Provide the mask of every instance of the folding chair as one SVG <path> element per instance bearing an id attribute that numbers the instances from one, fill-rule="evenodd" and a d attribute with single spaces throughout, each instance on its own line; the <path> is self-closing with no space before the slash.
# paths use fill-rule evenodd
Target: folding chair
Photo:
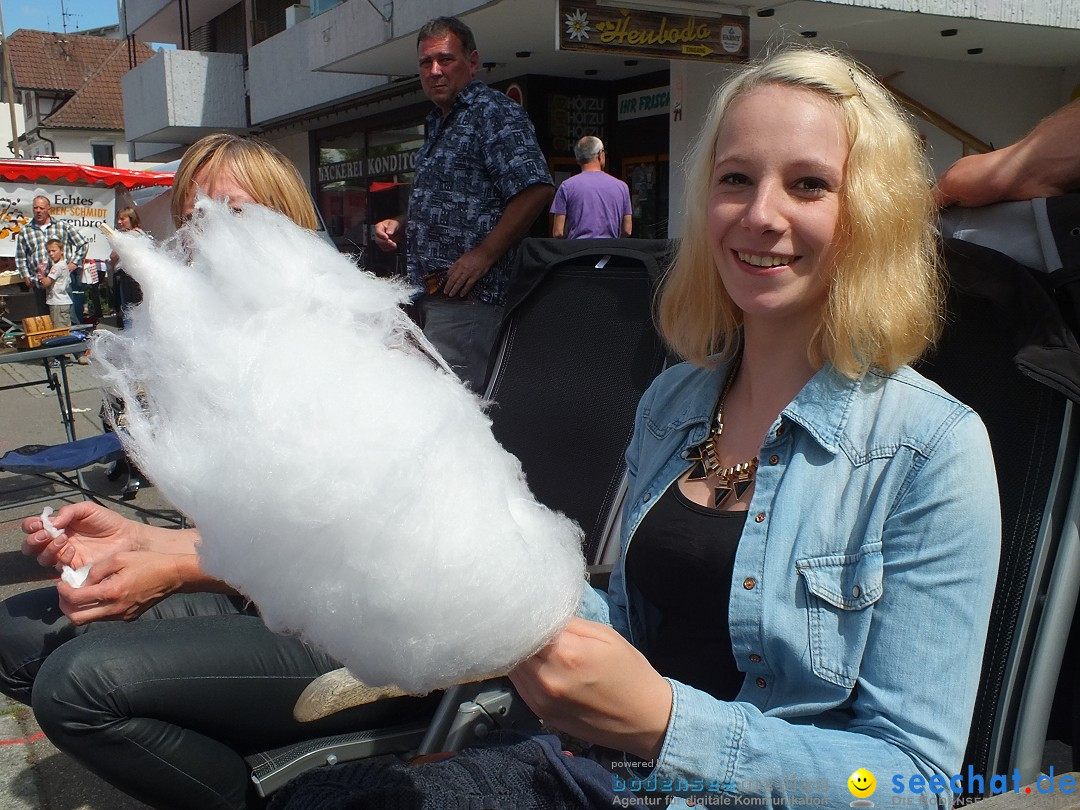
<path id="1" fill-rule="evenodd" d="M 186 518 L 133 504 L 130 499 L 134 494 L 120 498 L 95 491 L 88 486 L 81 472 L 84 467 L 121 460 L 124 455 L 120 440 L 115 431 L 55 445 L 29 445 L 12 450 L 0 457 L 0 471 L 36 477 L 61 486 L 68 492 L 77 491 L 96 503 L 106 502 L 122 506 L 142 514 L 175 523 L 181 527 L 186 525 Z M 55 500 L 59 493 L 50 493 L 22 499 L 7 507 L 28 505 Z"/>
<path id="2" fill-rule="evenodd" d="M 652 322 L 652 296 L 669 251 L 669 243 L 661 240 L 564 240 L 530 239 L 523 241 L 498 351 L 494 354 L 487 395 L 493 403 L 490 411 L 495 437 L 521 460 L 530 486 L 538 500 L 573 517 L 585 531 L 586 561 L 600 561 L 607 538 L 614 532 L 625 484 L 624 452 L 631 435 L 637 402 L 666 362 L 666 352 Z M 258 794 L 266 797 L 293 777 L 311 768 L 383 753 L 418 754 L 454 750 L 474 742 L 493 728 L 520 728 L 536 720 L 502 680 L 456 686 L 445 693 L 431 722 L 315 740 L 247 757 Z"/>
<path id="3" fill-rule="evenodd" d="M 1023 785 L 1039 775 L 1048 722 L 1080 584 L 1080 409 L 1080 353 L 1075 330 L 1080 311 L 1077 281 L 1080 277 L 1080 194 L 961 214 L 968 219 L 951 229 L 960 239 L 945 240 L 945 255 L 950 274 L 949 319 L 939 350 L 918 368 L 980 414 L 990 434 L 1000 488 L 1003 526 L 1001 559 L 978 696 L 962 774 L 971 766 L 989 792 L 990 775 L 1020 772 Z M 1029 266 L 1020 265 L 1006 253 L 1017 248 Z M 1018 223 L 1026 223 L 1023 239 L 1009 234 Z M 1075 676 L 1061 685 L 1076 690 Z"/>

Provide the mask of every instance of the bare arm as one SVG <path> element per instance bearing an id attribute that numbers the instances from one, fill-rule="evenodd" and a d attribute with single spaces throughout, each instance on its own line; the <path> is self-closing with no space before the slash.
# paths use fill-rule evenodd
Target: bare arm
<path id="1" fill-rule="evenodd" d="M 477 281 L 486 274 L 494 262 L 522 238 L 537 217 L 550 203 L 554 194 L 554 187 L 545 183 L 538 183 L 525 188 L 509 201 L 498 223 L 479 245 L 462 255 L 449 270 L 443 291 L 449 296 L 466 296 Z"/>
<path id="2" fill-rule="evenodd" d="M 1080 188 L 1080 103 L 1078 98 L 1043 120 L 1027 135 L 1016 143 L 989 153 L 967 156 L 957 161 L 942 174 L 937 183 L 936 192 L 939 205 L 979 206 L 1001 201 L 1020 200 L 1060 195 Z"/>
<path id="3" fill-rule="evenodd" d="M 632 232 L 632 215 L 628 214 L 623 216 L 621 224 L 621 237 L 630 237 Z"/>
<path id="4" fill-rule="evenodd" d="M 75 568 L 90 565 L 91 569 L 82 588 L 76 589 L 62 582 L 57 584 L 61 609 L 76 624 L 113 619 L 131 620 L 172 592 L 205 592 L 236 593 L 232 587 L 207 575 L 199 565 L 196 549 L 199 538 L 197 529 L 176 530 L 150 526 L 130 520 L 91 502 L 81 502 L 62 507 L 51 522 L 62 534 L 54 538 L 44 529 L 41 517 L 33 516 L 23 521 L 23 553 L 35 557 L 41 565 L 58 568 L 64 564 Z"/>
<path id="5" fill-rule="evenodd" d="M 556 214 L 553 216 L 551 236 L 554 238 L 564 238 L 566 234 L 565 228 L 566 216 L 562 214 Z"/>

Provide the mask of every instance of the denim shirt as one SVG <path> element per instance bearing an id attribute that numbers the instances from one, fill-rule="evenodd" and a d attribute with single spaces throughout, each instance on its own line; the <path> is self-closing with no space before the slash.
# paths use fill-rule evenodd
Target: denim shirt
<path id="1" fill-rule="evenodd" d="M 771 426 L 760 452 L 756 483 L 736 557 L 728 612 L 733 651 L 746 680 L 735 700 L 726 702 L 671 679 L 673 705 L 664 743 L 651 774 L 659 790 L 707 801 L 709 787 L 770 798 L 774 805 L 814 804 L 847 808 L 852 800 L 846 781 L 860 767 L 876 775 L 878 806 L 888 803 L 893 775 L 944 778 L 944 792 L 923 794 L 930 805 L 952 806 L 948 781 L 961 767 L 976 695 L 1000 548 L 1000 510 L 992 454 L 984 425 L 974 412 L 907 366 L 889 375 L 873 371 L 854 381 L 825 366 L 805 386 Z M 646 652 L 658 615 L 626 581 L 623 565 L 628 545 L 644 514 L 688 467 L 687 450 L 703 440 L 728 368 L 705 369 L 682 363 L 659 376 L 642 399 L 628 452 L 629 488 L 622 521 L 621 552 L 606 594 L 587 588 L 579 614 L 609 624 Z"/>
<path id="2" fill-rule="evenodd" d="M 422 290 L 425 277 L 448 269 L 466 252 L 480 244 L 496 226 L 511 198 L 532 185 L 553 183 L 532 124 L 521 105 L 475 79 L 460 91 L 449 114 L 444 118 L 437 108 L 426 119 L 426 141 L 418 152 L 407 217 L 407 262 L 409 281 Z M 516 243 L 475 283 L 474 296 L 487 304 L 504 305 L 516 254 Z"/>

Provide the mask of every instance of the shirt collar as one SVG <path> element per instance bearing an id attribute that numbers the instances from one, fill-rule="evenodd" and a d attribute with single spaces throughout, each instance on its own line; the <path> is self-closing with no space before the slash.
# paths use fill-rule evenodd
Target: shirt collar
<path id="1" fill-rule="evenodd" d="M 486 87 L 484 83 L 474 78 L 458 93 L 449 113 L 443 117 L 441 108 L 436 106 L 427 116 L 429 123 L 433 128 L 441 122 L 447 122 L 461 108 L 471 105 L 476 99 L 481 90 Z"/>
<path id="2" fill-rule="evenodd" d="M 825 364 L 810 380 L 783 411 L 782 415 L 801 425 L 816 442 L 833 455 L 839 452 L 841 438 L 863 380 L 867 380 L 867 375 L 857 379 L 846 377 L 829 364 Z"/>
<path id="3" fill-rule="evenodd" d="M 800 425 L 822 448 L 834 455 L 840 451 L 840 441 L 859 390 L 871 374 L 853 380 L 843 375 L 827 363 L 807 383 L 790 404 L 783 409 L 781 415 Z M 705 439 L 710 426 L 717 398 L 731 368 L 731 363 L 725 362 L 718 365 L 691 390 L 685 393 L 685 404 L 673 421 L 673 428 L 688 429 L 686 448 L 695 446 Z"/>

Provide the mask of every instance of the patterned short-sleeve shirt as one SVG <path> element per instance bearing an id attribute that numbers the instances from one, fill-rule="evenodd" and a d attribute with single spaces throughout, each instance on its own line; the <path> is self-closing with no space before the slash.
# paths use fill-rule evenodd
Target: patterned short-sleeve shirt
<path id="1" fill-rule="evenodd" d="M 63 244 L 65 259 L 77 266 L 82 264 L 90 243 L 79 230 L 65 221 L 51 217 L 47 225 L 41 226 L 31 220 L 17 236 L 15 250 L 16 268 L 25 279 L 35 275 L 38 265 L 42 263 L 51 263 L 47 250 L 47 242 L 52 239 L 57 239 Z"/>
<path id="2" fill-rule="evenodd" d="M 428 116 L 425 143 L 417 154 L 416 171 L 409 202 L 407 234 L 407 262 L 410 282 L 422 288 L 425 277 L 448 269 L 464 253 L 478 245 L 497 224 L 511 198 L 533 184 L 554 184 L 536 139 L 534 128 L 521 105 L 474 79 L 459 94 L 449 115 L 444 119 L 437 108 Z M 487 303 L 504 305 L 516 247 L 501 256 L 472 289 L 476 298 Z"/>

